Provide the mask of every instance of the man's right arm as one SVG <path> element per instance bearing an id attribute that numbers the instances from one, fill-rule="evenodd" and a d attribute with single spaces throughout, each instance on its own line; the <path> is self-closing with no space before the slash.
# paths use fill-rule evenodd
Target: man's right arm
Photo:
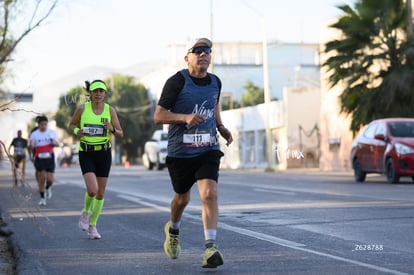
<path id="1" fill-rule="evenodd" d="M 171 112 L 165 108 L 159 105 L 157 105 L 154 114 L 154 123 L 157 124 L 178 124 L 183 123 L 181 124 L 187 123 L 187 116 L 189 116 L 190 115 L 183 114 L 179 114 Z"/>
<path id="2" fill-rule="evenodd" d="M 174 105 L 177 98 L 184 86 L 185 82 L 183 75 L 179 72 L 168 79 L 165 84 L 163 88 L 162 93 L 155 111 L 154 114 L 154 124 L 188 124 L 192 126 L 196 126 L 205 120 L 204 116 L 199 114 L 186 114 L 174 113 L 169 110 L 174 106 Z"/>
<path id="3" fill-rule="evenodd" d="M 170 111 L 170 110 L 174 105 L 177 98 L 183 87 L 185 82 L 184 78 L 180 72 L 178 72 L 168 79 L 165 84 L 162 91 L 158 104 L 154 113 L 154 124 L 175 124 L 186 123 L 185 116 L 184 114 L 177 114 Z"/>
<path id="4" fill-rule="evenodd" d="M 10 155 L 11 153 L 10 154 L 11 151 L 11 147 L 14 146 L 15 139 L 14 138 L 8 148 L 8 151 L 7 151 Z"/>

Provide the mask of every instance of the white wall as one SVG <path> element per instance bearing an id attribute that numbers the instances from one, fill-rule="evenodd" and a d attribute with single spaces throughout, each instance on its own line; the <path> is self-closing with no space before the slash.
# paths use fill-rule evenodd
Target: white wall
<path id="1" fill-rule="evenodd" d="M 225 111 L 222 112 L 222 119 L 224 124 L 233 134 L 234 141 L 229 147 L 225 146 L 225 140 L 221 138 L 220 142 L 221 150 L 226 154 L 222 160 L 222 167 L 234 169 L 241 168 L 265 168 L 268 166 L 267 155 L 268 146 L 266 144 L 266 107 L 264 103 L 260 105 Z M 273 130 L 278 130 L 283 128 L 285 123 L 284 101 L 274 101 L 269 103 L 269 127 Z M 286 136 L 283 134 L 277 137 L 279 146 L 286 147 Z M 276 163 L 276 140 L 272 138 L 271 148 L 273 152 L 273 163 Z M 285 168 L 284 160 L 282 160 L 275 167 L 276 169 Z"/>
<path id="2" fill-rule="evenodd" d="M 331 88 L 328 82 L 328 74 L 325 67 L 321 67 L 321 109 L 320 113 L 321 127 L 321 153 L 320 166 L 321 170 L 330 171 L 351 170 L 350 157 L 351 145 L 353 138 L 350 128 L 351 119 L 346 115 L 340 113 L 340 96 L 343 89 L 339 85 L 333 88 Z M 320 48 L 320 52 L 323 53 L 325 43 L 340 35 L 340 34 L 327 27 L 322 32 L 322 36 Z M 323 63 L 328 57 L 327 55 L 321 54 L 321 62 Z M 336 140 L 339 143 L 331 143 Z"/>
<path id="3" fill-rule="evenodd" d="M 303 87 L 301 88 L 284 88 L 284 100 L 286 103 L 286 115 L 287 121 L 286 126 L 287 136 L 287 140 L 290 152 L 298 152 L 304 154 L 299 157 L 290 156 L 288 159 L 288 168 L 301 167 L 319 167 L 320 146 L 320 120 L 321 98 L 321 92 L 319 87 Z"/>

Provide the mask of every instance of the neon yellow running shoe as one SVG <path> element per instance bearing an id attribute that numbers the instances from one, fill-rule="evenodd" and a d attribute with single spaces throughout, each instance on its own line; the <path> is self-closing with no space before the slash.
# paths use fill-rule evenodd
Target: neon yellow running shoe
<path id="1" fill-rule="evenodd" d="M 167 222 L 164 227 L 164 231 L 166 238 L 166 239 L 164 243 L 164 251 L 168 258 L 175 259 L 179 257 L 181 250 L 181 249 L 179 241 L 179 235 L 170 233 L 169 228 L 170 230 L 169 222 Z"/>
<path id="2" fill-rule="evenodd" d="M 215 268 L 220 265 L 223 265 L 223 257 L 222 253 L 218 250 L 216 245 L 214 244 L 212 244 L 212 245 L 206 248 L 205 251 L 203 259 L 202 266 L 204 268 Z"/>

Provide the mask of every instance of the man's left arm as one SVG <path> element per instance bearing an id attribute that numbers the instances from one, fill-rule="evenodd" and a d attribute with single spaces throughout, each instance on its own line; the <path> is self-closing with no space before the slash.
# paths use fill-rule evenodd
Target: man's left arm
<path id="1" fill-rule="evenodd" d="M 59 140 L 57 139 L 57 135 L 55 131 L 52 130 L 51 133 L 51 142 L 54 146 L 58 147 L 59 145 Z"/>
<path id="2" fill-rule="evenodd" d="M 221 115 L 221 105 L 216 103 L 215 110 L 216 126 L 218 131 L 223 138 L 227 141 L 226 145 L 228 146 L 229 145 L 232 143 L 233 139 L 231 132 L 226 128 L 222 122 Z"/>

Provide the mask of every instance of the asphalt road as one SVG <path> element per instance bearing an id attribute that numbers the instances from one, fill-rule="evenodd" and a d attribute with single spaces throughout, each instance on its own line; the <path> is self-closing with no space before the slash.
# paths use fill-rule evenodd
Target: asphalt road
<path id="1" fill-rule="evenodd" d="M 192 200 L 182 221 L 181 239 L 182 253 L 179 259 L 171 260 L 165 256 L 162 247 L 164 239 L 163 226 L 169 217 L 169 205 L 172 193 L 167 171 L 147 171 L 140 167 L 113 167 L 106 195 L 104 210 L 98 224 L 102 240 L 89 240 L 86 233 L 79 230 L 77 224 L 83 200 L 84 188 L 79 167 L 57 168 L 53 197 L 45 207 L 37 207 L 38 197 L 32 175 L 24 187 L 13 188 L 10 173 L 6 168 L 0 169 L 0 204 L 6 221 L 14 234 L 10 237 L 16 253 L 18 274 L 202 274 L 206 273 L 223 274 L 414 274 L 414 184 L 409 181 L 390 186 L 382 176 L 369 176 L 366 183 L 354 183 L 351 173 L 325 173 L 309 170 L 269 173 L 250 171 L 222 171 L 219 180 L 220 221 L 218 235 L 218 245 L 224 256 L 225 264 L 213 270 L 201 268 L 204 241 L 200 216 L 200 206 L 197 189 L 193 188 Z M 29 166 L 28 176 L 35 174 Z"/>

